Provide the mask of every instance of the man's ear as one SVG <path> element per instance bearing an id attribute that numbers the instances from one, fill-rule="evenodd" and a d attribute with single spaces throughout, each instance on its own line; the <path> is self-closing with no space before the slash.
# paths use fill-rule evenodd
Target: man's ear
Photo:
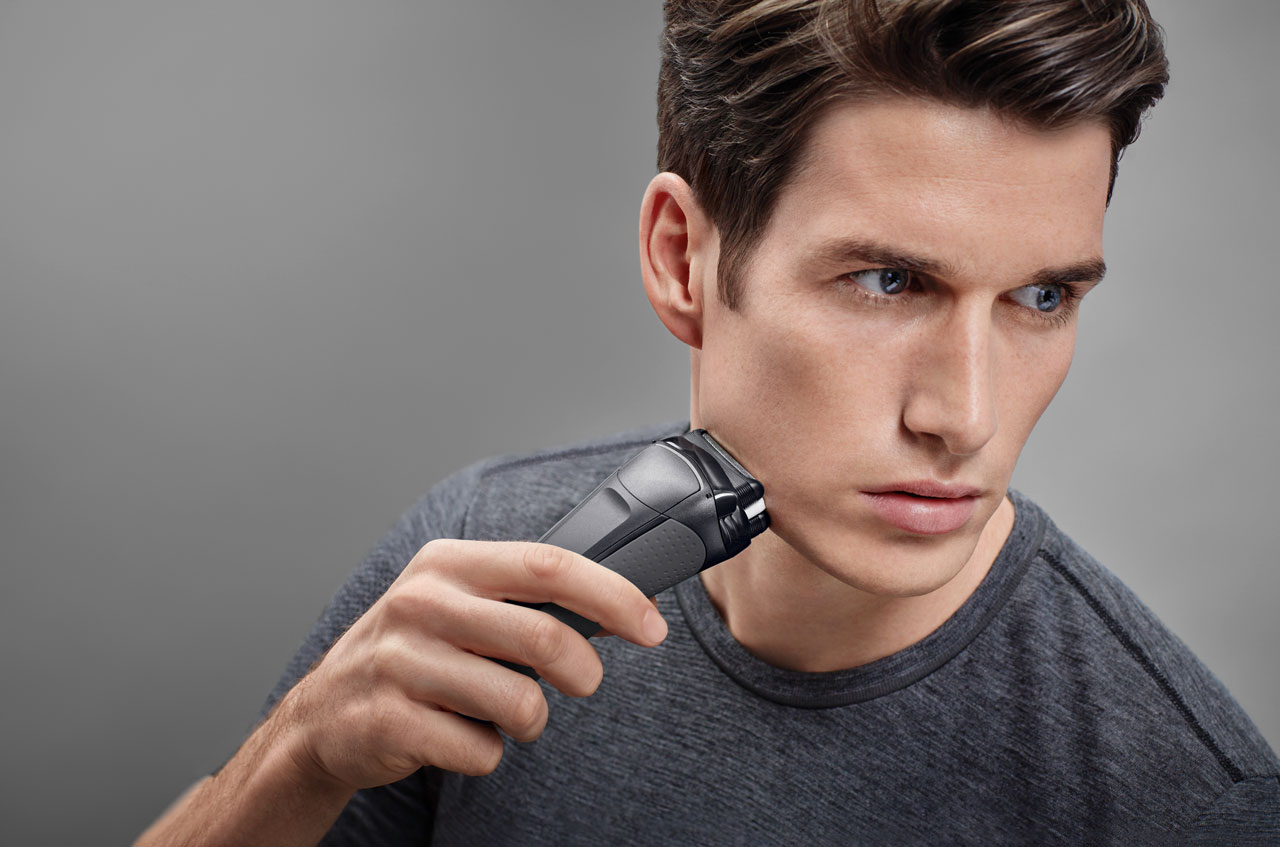
<path id="1" fill-rule="evenodd" d="M 662 172 L 649 183 L 642 202 L 639 237 L 641 266 L 646 294 L 658 317 L 673 335 L 692 348 L 701 349 L 706 286 L 715 287 L 716 263 L 718 256 L 718 239 L 714 227 L 696 200 L 690 186 L 679 176 L 670 172 Z"/>

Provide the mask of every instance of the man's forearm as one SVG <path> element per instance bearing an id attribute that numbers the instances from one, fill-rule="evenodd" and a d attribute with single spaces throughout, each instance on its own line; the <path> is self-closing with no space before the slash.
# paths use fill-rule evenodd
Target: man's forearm
<path id="1" fill-rule="evenodd" d="M 314 847 L 326 833 L 354 793 L 347 787 L 306 774 L 299 766 L 270 718 L 247 739 L 238 752 L 216 775 L 204 779 L 180 798 L 135 842 L 135 847 L 212 847 L 224 845 L 270 845 L 282 847 Z"/>

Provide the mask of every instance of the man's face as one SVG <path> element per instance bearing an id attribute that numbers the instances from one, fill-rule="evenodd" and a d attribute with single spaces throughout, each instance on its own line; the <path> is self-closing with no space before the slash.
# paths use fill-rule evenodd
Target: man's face
<path id="1" fill-rule="evenodd" d="M 837 105 L 814 125 L 803 166 L 779 194 L 775 212 L 745 271 L 743 308 L 730 312 L 715 295 L 714 260 L 702 275 L 702 345 L 694 354 L 693 425 L 710 428 L 764 484 L 774 534 L 835 578 L 870 593 L 899 596 L 923 594 L 950 580 L 971 556 L 984 525 L 1002 500 L 1023 444 L 1068 372 L 1075 340 L 1075 305 L 1101 274 L 1103 220 L 1110 165 L 1110 139 L 1105 125 L 1091 124 L 1052 133 L 1022 130 L 984 111 L 902 99 Z M 919 494 L 960 494 L 922 489 L 917 482 L 976 488 L 977 496 L 933 503 Z"/>

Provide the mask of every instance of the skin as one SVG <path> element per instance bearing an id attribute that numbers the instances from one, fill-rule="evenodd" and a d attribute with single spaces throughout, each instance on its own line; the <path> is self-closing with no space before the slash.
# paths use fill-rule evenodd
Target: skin
<path id="1" fill-rule="evenodd" d="M 1026 287 L 1045 269 L 1073 269 L 1065 281 L 1078 299 L 1099 280 L 1110 160 L 1110 134 L 1100 122 L 1049 132 L 1020 127 L 985 110 L 896 98 L 836 104 L 814 123 L 797 173 L 785 184 L 743 279 L 745 296 L 740 311 L 729 311 L 715 293 L 719 236 L 685 181 L 670 172 L 654 177 L 643 199 L 640 227 L 641 264 L 647 296 L 666 328 L 691 349 L 691 426 L 705 427 L 763 482 L 772 526 L 737 557 L 700 575 L 712 601 L 736 639 L 754 655 L 778 667 L 815 673 L 864 665 L 918 642 L 952 616 L 984 578 L 1013 525 L 1013 507 L 1005 493 L 1021 448 L 1068 372 L 1077 330 L 1073 303 L 1041 313 L 1034 298 L 1046 287 Z M 982 490 L 971 518 L 956 531 L 930 536 L 898 529 L 873 513 L 863 490 L 917 480 L 973 485 Z M 870 242 L 937 265 L 913 276 L 907 290 L 890 296 L 877 284 L 884 257 L 821 258 L 819 246 L 835 238 Z"/>

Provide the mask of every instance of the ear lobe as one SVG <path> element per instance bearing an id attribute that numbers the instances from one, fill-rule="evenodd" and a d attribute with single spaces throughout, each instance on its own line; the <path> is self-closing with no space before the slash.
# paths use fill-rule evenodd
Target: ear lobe
<path id="1" fill-rule="evenodd" d="M 715 233 L 687 183 L 675 173 L 663 172 L 654 177 L 645 192 L 640 215 L 640 260 L 646 295 L 659 318 L 674 336 L 690 347 L 701 349 L 705 276 L 709 269 L 713 278 L 715 270 L 714 253 Z"/>

